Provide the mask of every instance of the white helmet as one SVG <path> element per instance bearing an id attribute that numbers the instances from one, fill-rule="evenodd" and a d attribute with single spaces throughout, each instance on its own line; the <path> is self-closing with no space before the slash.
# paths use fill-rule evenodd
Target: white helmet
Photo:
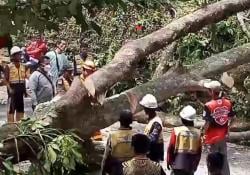
<path id="1" fill-rule="evenodd" d="M 196 111 L 192 106 L 188 105 L 189 106 L 186 106 L 182 109 L 180 113 L 180 117 L 184 119 L 189 121 L 193 121 L 195 120 L 196 112 Z"/>
<path id="2" fill-rule="evenodd" d="M 218 81 L 213 81 L 205 83 L 204 82 L 204 87 L 208 88 L 209 89 L 215 89 L 213 90 L 217 89 L 220 89 L 221 85 L 222 84 Z"/>
<path id="3" fill-rule="evenodd" d="M 139 103 L 141 105 L 144 107 L 153 109 L 158 108 L 158 106 L 156 98 L 151 94 L 146 94 L 148 95 L 145 95 Z"/>
<path id="4" fill-rule="evenodd" d="M 22 50 L 17 46 L 13 46 L 10 51 L 10 55 L 12 56 L 17 53 L 22 52 Z"/>

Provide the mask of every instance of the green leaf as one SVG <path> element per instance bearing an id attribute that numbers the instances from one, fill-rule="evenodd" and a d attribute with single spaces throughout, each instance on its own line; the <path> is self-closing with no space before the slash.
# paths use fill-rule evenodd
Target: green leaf
<path id="1" fill-rule="evenodd" d="M 57 155 L 53 149 L 53 148 L 49 146 L 48 149 L 48 156 L 49 160 L 53 163 L 51 164 L 54 164 L 57 158 Z"/>
<path id="2" fill-rule="evenodd" d="M 56 144 L 51 144 L 50 146 L 55 150 L 60 151 L 60 149 L 58 145 Z"/>
<path id="3" fill-rule="evenodd" d="M 5 168 L 10 171 L 11 171 L 15 170 L 13 169 L 13 165 L 11 163 L 7 162 L 2 162 Z"/>

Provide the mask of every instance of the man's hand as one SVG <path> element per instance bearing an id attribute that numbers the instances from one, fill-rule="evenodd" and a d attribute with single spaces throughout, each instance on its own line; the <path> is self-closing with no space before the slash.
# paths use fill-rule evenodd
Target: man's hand
<path id="1" fill-rule="evenodd" d="M 170 164 L 167 164 L 167 169 L 169 170 L 173 169 L 172 168 Z"/>
<path id="2" fill-rule="evenodd" d="M 8 89 L 8 90 L 11 96 L 12 95 L 14 94 L 14 90 L 11 88 Z"/>

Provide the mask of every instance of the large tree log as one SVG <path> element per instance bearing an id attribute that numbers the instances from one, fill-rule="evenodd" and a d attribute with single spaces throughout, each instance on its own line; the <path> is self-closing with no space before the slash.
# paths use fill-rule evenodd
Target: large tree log
<path id="1" fill-rule="evenodd" d="M 93 95 L 98 96 L 106 91 L 117 82 L 129 77 L 133 73 L 133 69 L 135 68 L 137 63 L 148 55 L 164 47 L 173 41 L 191 32 L 196 32 L 206 25 L 220 21 L 233 14 L 246 9 L 250 8 L 250 0 L 223 0 L 205 7 L 179 19 L 169 24 L 165 27 L 151 34 L 139 39 L 127 43 L 117 52 L 112 62 L 102 68 L 86 79 L 85 83 L 91 91 Z M 55 105 L 55 116 L 59 116 L 58 118 L 54 118 L 53 122 L 53 126 L 66 129 L 74 127 L 83 128 L 88 128 L 85 126 L 90 126 L 89 124 L 97 120 L 95 113 L 90 117 L 86 112 L 92 112 L 90 104 L 90 100 L 88 97 L 88 92 L 86 88 L 85 89 L 77 77 L 73 83 L 69 91 Z M 82 121 L 77 124 L 78 120 Z"/>
<path id="2" fill-rule="evenodd" d="M 116 54 L 112 62 L 98 71 L 88 78 L 93 81 L 96 93 L 99 94 L 105 92 L 108 88 L 112 86 L 116 83 L 128 77 L 138 62 L 146 56 L 166 46 L 166 45 L 179 38 L 186 35 L 188 33 L 195 32 L 199 30 L 206 25 L 214 23 L 222 20 L 233 14 L 246 9 L 250 8 L 250 2 L 247 0 L 224 0 L 219 2 L 212 4 L 174 21 L 165 27 L 151 34 L 139 39 L 129 42 L 122 47 Z M 69 106 L 81 103 L 83 98 L 87 96 L 87 92 L 83 90 L 84 93 L 74 93 L 79 91 L 79 81 L 76 80 L 67 94 L 61 100 L 63 104 L 67 104 Z M 65 99 L 69 102 L 64 102 Z"/>
<path id="3" fill-rule="evenodd" d="M 77 128 L 89 128 L 84 130 L 82 134 L 87 135 L 91 134 L 92 131 L 97 129 L 106 127 L 117 121 L 119 112 L 125 108 L 132 108 L 132 110 L 139 110 L 138 106 L 136 106 L 138 102 L 145 94 L 150 93 L 156 96 L 159 102 L 161 102 L 172 96 L 182 92 L 190 91 L 203 90 L 204 88 L 200 86 L 199 81 L 212 74 L 216 74 L 224 72 L 245 63 L 250 62 L 250 44 L 245 44 L 245 45 L 232 49 L 222 53 L 218 54 L 194 64 L 193 68 L 190 68 L 190 74 L 188 73 L 182 74 L 178 76 L 174 73 L 165 75 L 157 79 L 148 82 L 148 83 L 141 85 L 109 98 L 107 98 L 102 106 L 93 106 L 89 105 L 88 109 L 84 109 L 83 113 L 86 118 L 81 119 L 77 116 L 72 116 L 70 121 L 67 120 L 67 126 Z"/>

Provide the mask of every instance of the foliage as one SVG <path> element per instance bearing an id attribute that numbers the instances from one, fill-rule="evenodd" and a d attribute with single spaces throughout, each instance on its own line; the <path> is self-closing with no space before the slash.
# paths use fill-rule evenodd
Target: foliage
<path id="1" fill-rule="evenodd" d="M 7 140 L 13 139 L 17 141 L 18 140 L 24 142 L 30 150 L 36 160 L 36 164 L 31 166 L 30 170 L 26 174 L 35 174 L 48 175 L 46 174 L 57 175 L 72 174 L 79 170 L 75 167 L 80 166 L 87 167 L 81 145 L 82 140 L 72 132 L 68 132 L 62 131 L 56 129 L 50 128 L 46 122 L 40 120 L 32 119 L 28 118 L 20 123 L 18 127 L 19 133 L 17 136 L 8 138 Z M 10 162 L 11 158 L 7 158 L 4 163 L 4 168 L 3 173 L 9 173 L 14 175 L 18 173 Z M 81 174 L 85 174 L 82 171 Z"/>
<path id="2" fill-rule="evenodd" d="M 83 30 L 86 30 L 90 28 L 94 29 L 97 33 L 101 34 L 101 29 L 99 25 L 94 21 L 96 10 L 100 9 L 104 7 L 109 7 L 113 9 L 119 8 L 126 9 L 128 4 L 141 7 L 156 7 L 163 3 L 169 2 L 165 0 L 158 1 L 154 0 L 142 0 L 138 1 L 132 0 L 74 0 L 2 0 L 0 3 L 0 22 L 1 34 L 8 33 L 15 34 L 19 30 L 23 30 L 24 24 L 35 29 L 42 31 L 45 29 L 58 29 L 58 25 L 66 19 L 74 18 L 77 24 L 80 25 Z"/>

